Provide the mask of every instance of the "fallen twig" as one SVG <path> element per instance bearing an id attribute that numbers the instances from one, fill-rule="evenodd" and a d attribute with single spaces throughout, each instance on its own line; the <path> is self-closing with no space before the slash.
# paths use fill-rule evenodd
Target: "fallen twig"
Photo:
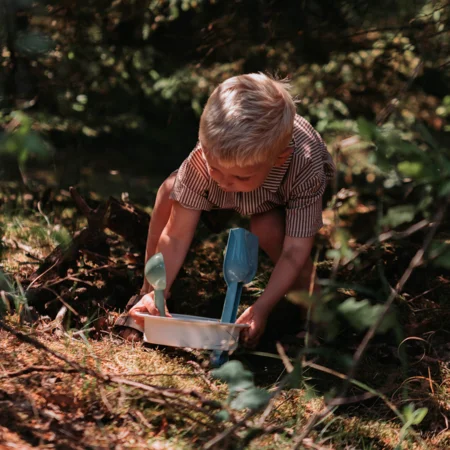
<path id="1" fill-rule="evenodd" d="M 264 423 L 268 416 L 269 416 L 275 405 L 275 401 L 278 396 L 281 392 L 281 390 L 277 390 L 277 396 L 273 395 L 270 400 L 266 408 L 257 423 L 260 428 Z M 287 356 L 281 344 L 277 341 L 276 347 L 282 361 L 285 367 L 288 374 L 290 374 L 294 369 L 293 365 Z"/>
<path id="2" fill-rule="evenodd" d="M 197 362 L 193 361 L 188 361 L 187 364 L 192 365 L 196 370 L 196 374 L 199 375 L 212 391 L 217 391 L 218 389 L 211 381 L 203 368 Z"/>
<path id="3" fill-rule="evenodd" d="M 105 265 L 97 267 L 91 269 L 83 270 L 83 275 L 85 275 L 104 270 L 108 270 L 112 272 L 117 272 L 121 269 L 127 268 L 126 264 L 118 265 L 114 267 L 110 265 Z M 48 286 L 54 286 L 62 283 L 66 281 L 72 281 L 81 282 L 92 286 L 93 284 L 89 282 L 75 278 L 71 275 L 61 278 L 54 279 L 47 282 L 42 287 L 48 288 Z M 41 285 L 37 286 L 41 288 Z"/>
<path id="4" fill-rule="evenodd" d="M 42 366 L 36 365 L 32 365 L 25 368 L 12 372 L 7 372 L 0 375 L 0 379 L 5 378 L 13 378 L 38 372 L 53 372 L 76 373 L 79 371 L 73 368 L 55 367 Z"/>
<path id="5" fill-rule="evenodd" d="M 369 240 L 365 244 L 361 245 L 359 250 L 353 253 L 351 257 L 342 261 L 342 267 L 346 266 L 353 261 L 371 246 L 377 243 L 378 244 L 382 243 L 391 239 L 402 239 L 411 235 L 431 225 L 429 221 L 424 219 L 412 225 L 407 229 L 403 231 L 399 232 L 392 230 L 381 234 Z"/>

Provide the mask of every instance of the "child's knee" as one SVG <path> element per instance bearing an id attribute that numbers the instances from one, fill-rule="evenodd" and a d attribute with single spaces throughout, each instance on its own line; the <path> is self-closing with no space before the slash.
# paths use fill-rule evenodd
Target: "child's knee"
<path id="1" fill-rule="evenodd" d="M 267 212 L 256 214 L 251 217 L 250 228 L 252 232 L 258 236 L 265 236 L 269 233 L 277 232 L 284 235 L 285 221 L 284 217 L 281 211 L 277 208 Z"/>
<path id="2" fill-rule="evenodd" d="M 251 232 L 259 238 L 260 245 L 264 250 L 267 246 L 271 247 L 277 243 L 282 243 L 284 238 L 285 226 L 285 221 L 282 212 L 275 209 L 264 213 L 256 214 L 251 217 L 250 228 Z"/>

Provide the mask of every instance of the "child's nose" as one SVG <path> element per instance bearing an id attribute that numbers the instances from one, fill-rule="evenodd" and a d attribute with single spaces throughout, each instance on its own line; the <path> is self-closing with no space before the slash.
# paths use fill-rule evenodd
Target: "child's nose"
<path id="1" fill-rule="evenodd" d="M 217 178 L 216 180 L 218 184 L 222 186 L 227 187 L 231 185 L 231 181 L 227 176 L 220 174 Z"/>
<path id="2" fill-rule="evenodd" d="M 233 180 L 227 177 L 223 176 L 219 184 L 224 187 L 227 188 L 228 188 L 232 187 L 234 183 Z"/>

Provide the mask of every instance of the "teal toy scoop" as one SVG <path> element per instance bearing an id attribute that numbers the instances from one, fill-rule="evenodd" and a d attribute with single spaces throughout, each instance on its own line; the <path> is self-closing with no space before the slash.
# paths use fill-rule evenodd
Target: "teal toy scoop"
<path id="1" fill-rule="evenodd" d="M 232 323 L 236 321 L 237 312 L 242 292 L 243 285 L 249 283 L 254 277 L 256 273 L 258 262 L 258 240 L 257 236 L 242 228 L 236 228 L 230 230 L 223 267 L 224 276 L 227 286 L 228 286 L 222 314 L 221 322 Z"/>
<path id="2" fill-rule="evenodd" d="M 220 322 L 229 323 L 235 323 L 242 292 L 243 285 L 249 283 L 254 277 L 256 273 L 258 262 L 258 250 L 259 246 L 257 236 L 242 228 L 230 229 L 223 267 L 224 276 L 227 286 L 227 290 L 222 314 Z M 228 352 L 214 351 L 211 356 L 211 362 L 214 367 L 218 367 L 225 363 L 228 359 Z"/>
<path id="3" fill-rule="evenodd" d="M 150 285 L 153 287 L 155 295 L 155 303 L 158 310 L 160 314 L 160 316 L 165 317 L 165 306 L 164 291 L 166 288 L 166 271 L 165 267 L 164 260 L 162 253 L 157 253 L 150 258 L 147 262 L 145 268 L 145 276 Z"/>

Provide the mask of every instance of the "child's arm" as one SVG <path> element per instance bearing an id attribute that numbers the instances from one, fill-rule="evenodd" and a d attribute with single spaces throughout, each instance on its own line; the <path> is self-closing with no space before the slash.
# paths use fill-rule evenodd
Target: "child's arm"
<path id="1" fill-rule="evenodd" d="M 264 330 L 267 319 L 271 311 L 278 302 L 290 289 L 299 276 L 302 269 L 310 254 L 314 240 L 314 236 L 305 238 L 298 238 L 286 236 L 284 242 L 281 256 L 276 264 L 266 288 L 258 300 L 239 317 L 236 323 L 249 323 L 250 327 L 247 333 L 243 337 L 247 344 L 251 346 L 257 342 Z"/>
<path id="2" fill-rule="evenodd" d="M 182 206 L 177 202 L 174 202 L 169 220 L 161 235 L 156 249 L 156 253 L 160 252 L 163 254 L 166 268 L 166 281 L 167 285 L 165 295 L 167 296 L 174 281 L 185 259 L 191 243 L 202 211 L 200 210 L 189 209 Z"/>
<path id="3" fill-rule="evenodd" d="M 185 259 L 201 214 L 201 210 L 194 210 L 183 207 L 178 202 L 174 202 L 168 222 L 159 239 L 155 253 L 161 252 L 163 254 L 166 270 L 166 284 L 165 297 L 166 297 Z M 153 315 L 160 315 L 155 305 L 152 292 L 144 296 L 130 311 L 130 315 L 139 325 L 143 325 L 143 320 L 134 314 L 137 312 L 148 312 Z"/>

